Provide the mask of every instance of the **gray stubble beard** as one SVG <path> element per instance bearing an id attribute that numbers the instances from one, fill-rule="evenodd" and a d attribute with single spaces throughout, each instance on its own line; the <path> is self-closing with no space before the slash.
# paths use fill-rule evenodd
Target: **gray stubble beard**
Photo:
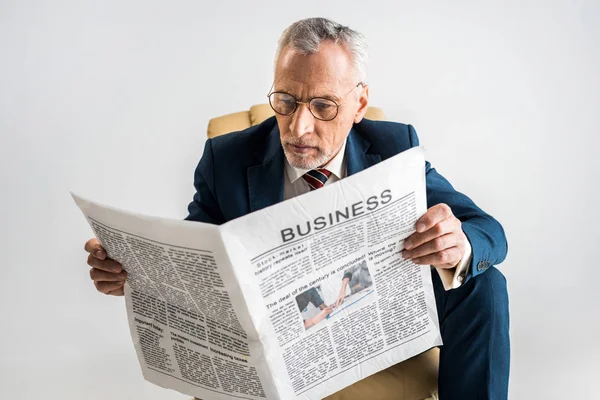
<path id="1" fill-rule="evenodd" d="M 300 160 L 304 160 L 309 161 L 309 156 L 302 156 L 287 150 L 285 146 L 283 148 L 285 156 L 289 164 L 296 168 L 310 170 L 318 168 L 324 165 L 330 161 L 334 157 L 332 156 L 330 157 L 319 149 L 319 152 L 317 156 L 311 159 L 314 161 L 309 164 L 307 163 L 297 163 L 296 161 Z"/>

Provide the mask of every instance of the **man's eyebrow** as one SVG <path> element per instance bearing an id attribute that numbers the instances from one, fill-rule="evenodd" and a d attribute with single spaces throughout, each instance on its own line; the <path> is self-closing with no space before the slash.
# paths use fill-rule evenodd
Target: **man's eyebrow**
<path id="1" fill-rule="evenodd" d="M 341 102 L 340 101 L 340 99 L 337 95 L 333 94 L 325 94 L 321 95 L 313 96 L 313 98 L 323 98 L 331 100 L 337 103 Z"/>
<path id="2" fill-rule="evenodd" d="M 329 92 L 315 92 L 317 93 L 311 95 L 310 98 L 322 98 L 326 99 L 331 100 L 339 104 L 341 100 L 335 93 Z"/>

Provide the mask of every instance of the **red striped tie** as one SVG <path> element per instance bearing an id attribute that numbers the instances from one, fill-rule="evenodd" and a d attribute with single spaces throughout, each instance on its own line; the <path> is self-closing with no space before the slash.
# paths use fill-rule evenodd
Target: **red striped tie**
<path id="1" fill-rule="evenodd" d="M 308 171 L 302 177 L 308 184 L 312 190 L 322 188 L 327 180 L 331 176 L 331 172 L 326 169 L 322 168 L 317 169 Z"/>

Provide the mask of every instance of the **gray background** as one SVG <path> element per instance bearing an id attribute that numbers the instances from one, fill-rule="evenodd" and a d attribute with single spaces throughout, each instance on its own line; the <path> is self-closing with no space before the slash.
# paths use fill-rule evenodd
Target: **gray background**
<path id="1" fill-rule="evenodd" d="M 390 120 L 414 124 L 434 166 L 456 186 L 503 223 L 509 239 L 509 257 L 500 267 L 508 279 L 511 298 L 512 368 L 510 398 L 572 399 L 597 397 L 593 384 L 599 374 L 598 273 L 598 151 L 600 5 L 595 1 L 487 1 L 424 2 L 410 1 L 245 2 L 211 1 L 0 1 L 0 216 L 2 268 L 0 299 L 0 397 L 10 399 L 131 399 L 182 399 L 186 397 L 143 381 L 127 328 L 123 300 L 97 294 L 89 278 L 82 245 L 92 233 L 69 195 L 69 189 L 112 205 L 144 213 L 182 218 L 193 193 L 193 170 L 202 152 L 208 119 L 264 102 L 272 77 L 273 56 L 279 34 L 291 21 L 310 16 L 327 16 L 363 32 L 369 38 L 371 61 L 368 75 L 372 104 L 384 108 Z"/>

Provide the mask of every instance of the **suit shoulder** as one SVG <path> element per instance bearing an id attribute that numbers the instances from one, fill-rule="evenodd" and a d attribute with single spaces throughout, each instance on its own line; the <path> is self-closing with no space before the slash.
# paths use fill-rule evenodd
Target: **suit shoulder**
<path id="1" fill-rule="evenodd" d="M 221 135 L 211 139 L 212 149 L 215 159 L 235 160 L 244 163 L 248 163 L 252 161 L 255 153 L 259 151 L 269 136 L 276 123 L 275 117 L 272 117 L 259 124 L 246 129 Z"/>
<path id="2" fill-rule="evenodd" d="M 372 148 L 375 152 L 379 152 L 383 155 L 393 155 L 418 145 L 418 140 L 415 130 L 411 125 L 399 122 L 385 121 L 376 121 L 364 119 L 361 122 L 355 125 L 355 129 L 371 143 Z"/>

